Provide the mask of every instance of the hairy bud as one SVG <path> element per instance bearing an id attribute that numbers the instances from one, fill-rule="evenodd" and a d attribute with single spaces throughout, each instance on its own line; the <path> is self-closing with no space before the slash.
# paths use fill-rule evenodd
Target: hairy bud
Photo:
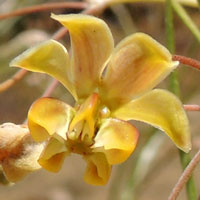
<path id="1" fill-rule="evenodd" d="M 12 123 L 6 123 L 1 125 L 0 126 L 0 163 L 2 167 L 2 172 L 3 170 L 4 174 L 8 181 L 13 182 L 15 182 L 21 180 L 24 176 L 33 171 L 37 170 L 41 168 L 37 161 L 44 147 L 44 143 L 38 143 L 34 142 L 29 132 L 29 130 L 26 125 L 16 125 Z"/>

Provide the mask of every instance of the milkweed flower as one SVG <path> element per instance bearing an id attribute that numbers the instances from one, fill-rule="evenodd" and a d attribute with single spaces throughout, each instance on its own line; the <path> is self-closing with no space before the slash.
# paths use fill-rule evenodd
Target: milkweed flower
<path id="1" fill-rule="evenodd" d="M 48 141 L 46 146 L 38 161 L 42 167 L 50 171 L 55 172 L 59 171 L 61 167 L 65 157 L 72 153 L 81 154 L 87 163 L 87 167 L 84 178 L 86 182 L 97 185 L 101 185 L 106 184 L 109 178 L 112 165 L 124 162 L 131 154 L 134 150 L 136 146 L 138 138 L 138 132 L 136 128 L 127 121 L 131 119 L 145 122 L 160 129 L 166 133 L 179 148 L 186 152 L 191 149 L 188 121 L 184 110 L 181 103 L 177 97 L 168 91 L 159 89 L 151 90 L 168 75 L 173 70 L 178 66 L 178 62 L 174 62 L 168 50 L 146 34 L 138 33 L 131 35 L 123 40 L 114 48 L 114 44 L 112 35 L 107 25 L 102 20 L 92 16 L 77 14 L 72 14 L 68 15 L 52 15 L 53 19 L 57 20 L 69 30 L 71 41 L 71 51 L 69 56 L 65 47 L 61 44 L 53 40 L 49 40 L 26 51 L 12 61 L 10 65 L 20 67 L 35 72 L 47 73 L 61 82 L 71 93 L 76 101 L 74 108 L 59 100 L 51 98 L 40 98 L 31 107 L 28 114 L 28 124 L 31 134 L 35 141 Z"/>
<path id="2" fill-rule="evenodd" d="M 37 161 L 39 158 L 44 148 L 44 143 L 36 143 L 32 138 L 26 125 L 16 125 L 12 123 L 5 123 L 1 125 L 0 126 L 0 160 L 1 170 L 4 174 L 6 178 L 9 182 L 16 182 L 20 180 L 25 176 L 31 172 L 41 169 L 41 167 L 38 163 Z"/>

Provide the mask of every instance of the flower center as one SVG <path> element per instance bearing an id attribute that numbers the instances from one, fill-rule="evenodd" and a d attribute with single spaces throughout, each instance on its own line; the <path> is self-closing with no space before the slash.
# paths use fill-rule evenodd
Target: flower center
<path id="1" fill-rule="evenodd" d="M 68 149 L 73 153 L 84 155 L 92 154 L 90 153 L 92 152 L 90 147 L 91 146 L 89 146 L 81 141 L 80 140 L 76 140 L 76 141 L 68 139 L 66 144 Z"/>
<path id="2" fill-rule="evenodd" d="M 91 153 L 92 149 L 90 148 L 94 143 L 94 138 L 97 132 L 100 119 L 109 117 L 110 113 L 109 109 L 105 106 L 101 106 L 100 103 L 99 95 L 97 93 L 93 93 L 88 99 L 86 99 L 84 103 L 80 105 L 76 113 L 76 114 L 71 123 L 67 135 L 68 140 L 67 141 L 67 147 L 72 151 L 70 152 L 81 154 L 83 155 Z"/>

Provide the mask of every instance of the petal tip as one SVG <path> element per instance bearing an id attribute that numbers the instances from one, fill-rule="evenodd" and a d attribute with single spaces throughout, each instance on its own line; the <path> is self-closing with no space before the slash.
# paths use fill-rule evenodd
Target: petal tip
<path id="1" fill-rule="evenodd" d="M 51 13 L 50 17 L 55 20 L 57 20 L 57 16 L 59 16 L 53 13 Z"/>
<path id="2" fill-rule="evenodd" d="M 96 17 L 90 15 L 84 14 L 62 14 L 58 15 L 51 13 L 51 18 L 60 22 L 61 23 L 66 23 L 70 22 L 71 24 L 71 22 L 78 23 L 96 23 L 94 22 L 98 23 L 102 23 L 104 24 L 106 23 L 102 20 Z"/>
<path id="3" fill-rule="evenodd" d="M 191 144 L 187 144 L 189 145 L 185 145 L 184 147 L 179 147 L 180 149 L 186 153 L 189 153 L 191 150 L 192 149 Z"/>
<path id="4" fill-rule="evenodd" d="M 179 67 L 177 66 L 181 63 L 178 61 L 173 61 L 172 64 L 173 68 Z"/>
<path id="5" fill-rule="evenodd" d="M 11 59 L 11 62 L 9 63 L 9 67 L 18 67 L 18 62 L 20 58 L 20 56 L 15 57 L 12 61 Z"/>

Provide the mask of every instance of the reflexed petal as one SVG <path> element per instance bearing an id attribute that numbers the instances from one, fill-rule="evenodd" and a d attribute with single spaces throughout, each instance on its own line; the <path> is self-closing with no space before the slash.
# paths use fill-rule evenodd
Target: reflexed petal
<path id="1" fill-rule="evenodd" d="M 68 155 L 67 148 L 66 148 L 64 140 L 61 143 L 61 141 L 56 139 L 52 137 L 48 143 L 38 161 L 41 166 L 45 169 L 52 172 L 58 172 L 61 168 L 64 161 L 64 158 Z"/>
<path id="2" fill-rule="evenodd" d="M 101 73 L 103 70 L 105 62 L 109 58 L 114 46 L 113 38 L 109 29 L 105 22 L 95 17 L 86 15 L 78 14 L 71 14 L 69 15 L 52 15 L 52 18 L 59 21 L 62 24 L 69 30 L 71 39 L 72 49 L 72 69 L 75 87 L 79 98 L 86 98 L 96 87 L 98 83 Z"/>
<path id="3" fill-rule="evenodd" d="M 145 122 L 149 124 L 158 128 L 166 133 L 172 140 L 177 146 L 177 147 L 186 152 L 188 152 L 191 148 L 191 143 L 189 126 L 187 117 L 182 105 L 180 101 L 176 96 L 169 92 L 164 90 L 156 89 L 131 102 L 124 105 L 112 113 L 112 116 L 125 120 L 131 120 L 131 119 L 140 121 Z"/>
<path id="4" fill-rule="evenodd" d="M 172 57 L 168 50 L 153 39 L 149 36 L 145 34 L 141 33 L 136 33 L 124 39 L 116 48 L 111 58 L 104 78 L 102 82 L 102 96 L 110 107 L 115 107 L 122 103 L 127 102 L 137 97 L 150 90 L 154 87 L 166 77 L 178 64 L 178 62 L 173 62 Z"/>
<path id="5" fill-rule="evenodd" d="M 63 45 L 59 43 L 54 40 L 48 40 L 34 47 L 29 49 L 14 59 L 10 64 L 10 66 L 13 66 L 22 68 L 35 72 L 47 73 L 48 74 L 60 81 L 72 94 L 76 99 L 76 94 L 74 93 L 74 89 L 70 80 L 69 79 L 70 74 L 69 73 L 70 68 L 69 67 L 70 63 L 69 58 L 67 51 Z"/>
<path id="6" fill-rule="evenodd" d="M 28 115 L 28 124 L 30 131 L 31 134 L 35 141 L 43 141 L 47 139 L 50 136 L 55 134 L 65 139 L 66 139 L 66 134 L 71 120 L 74 115 L 75 112 L 73 108 L 63 102 L 56 99 L 50 98 L 41 98 L 35 102 L 30 109 Z"/>
<path id="7" fill-rule="evenodd" d="M 134 150 L 136 146 L 138 140 L 139 134 L 136 128 L 131 124 L 127 122 L 121 120 L 115 119 L 105 119 L 101 125 L 96 137 L 95 138 L 95 144 L 91 147 L 94 148 L 95 153 L 96 152 L 104 152 L 106 156 L 109 163 L 110 164 L 117 164 L 125 161 L 131 154 Z"/>
<path id="8" fill-rule="evenodd" d="M 91 155 L 86 157 L 86 155 L 84 158 L 87 162 L 88 163 L 84 177 L 85 182 L 86 182 L 93 185 L 104 185 L 107 183 L 110 176 L 111 170 L 111 165 L 109 165 L 105 156 L 103 153 L 95 153 Z"/>

